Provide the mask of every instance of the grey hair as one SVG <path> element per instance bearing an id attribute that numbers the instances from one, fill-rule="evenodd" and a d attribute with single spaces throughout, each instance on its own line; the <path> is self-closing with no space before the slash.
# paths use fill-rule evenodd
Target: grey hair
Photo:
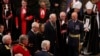
<path id="1" fill-rule="evenodd" d="M 60 17 L 62 15 L 66 15 L 66 12 L 62 12 L 64 11 L 60 12 Z"/>
<path id="2" fill-rule="evenodd" d="M 41 48 L 44 49 L 46 49 L 47 46 L 50 45 L 50 41 L 48 40 L 43 40 L 41 44 Z"/>
<path id="3" fill-rule="evenodd" d="M 31 26 L 33 27 L 31 28 L 35 27 L 39 27 L 39 23 L 35 22 L 33 22 Z"/>
<path id="4" fill-rule="evenodd" d="M 19 43 L 23 43 L 23 40 L 27 39 L 29 37 L 26 35 L 20 35 L 19 39 Z"/>
<path id="5" fill-rule="evenodd" d="M 12 37 L 9 35 L 4 35 L 2 39 L 2 42 L 5 43 L 6 43 L 6 40 Z"/>
<path id="6" fill-rule="evenodd" d="M 50 19 L 54 16 L 56 16 L 55 12 L 54 14 L 53 12 L 51 15 L 50 13 L 49 19 Z"/>

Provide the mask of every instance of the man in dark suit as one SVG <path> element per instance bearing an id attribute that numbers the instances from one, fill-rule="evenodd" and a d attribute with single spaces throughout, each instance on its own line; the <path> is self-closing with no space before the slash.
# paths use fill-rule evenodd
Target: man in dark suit
<path id="1" fill-rule="evenodd" d="M 49 40 L 51 42 L 50 51 L 51 53 L 55 54 L 56 50 L 55 52 L 55 47 L 57 43 L 57 39 L 56 41 L 57 37 L 57 33 L 56 24 L 56 18 L 57 20 L 56 14 L 50 14 L 49 19 L 49 21 L 45 24 L 45 28 L 44 32 L 45 36 L 45 39 Z"/>
<path id="2" fill-rule="evenodd" d="M 31 53 L 32 56 L 34 56 L 34 53 L 38 50 L 39 50 L 40 47 L 38 39 L 40 37 L 36 36 L 38 35 L 39 27 L 39 23 L 35 22 L 32 23 L 32 28 L 28 33 L 27 35 L 29 36 L 29 47 L 28 48 Z"/>
<path id="3" fill-rule="evenodd" d="M 48 51 L 50 47 L 50 41 L 46 40 L 43 40 L 41 44 L 42 51 L 36 53 L 35 56 L 53 56 L 53 54 L 48 52 Z"/>
<path id="4" fill-rule="evenodd" d="M 2 39 L 3 44 L 0 44 L 0 56 L 11 56 L 11 46 L 12 40 L 10 35 L 4 35 Z"/>

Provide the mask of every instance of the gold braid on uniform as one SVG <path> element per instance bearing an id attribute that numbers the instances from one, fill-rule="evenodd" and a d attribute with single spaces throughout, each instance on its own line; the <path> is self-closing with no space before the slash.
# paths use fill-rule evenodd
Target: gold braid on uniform
<path id="1" fill-rule="evenodd" d="M 28 50 L 25 46 L 24 44 L 18 44 L 21 45 L 21 46 L 26 52 Z"/>
<path id="2" fill-rule="evenodd" d="M 9 50 L 10 50 L 10 47 L 7 45 L 5 45 L 6 49 Z"/>

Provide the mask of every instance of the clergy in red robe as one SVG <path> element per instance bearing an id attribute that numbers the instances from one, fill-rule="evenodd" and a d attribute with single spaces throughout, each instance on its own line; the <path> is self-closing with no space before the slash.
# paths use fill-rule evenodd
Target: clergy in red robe
<path id="1" fill-rule="evenodd" d="M 33 20 L 33 18 L 32 14 L 28 11 L 30 11 L 28 7 L 27 9 L 27 2 L 23 0 L 22 1 L 21 5 L 22 3 L 22 7 L 17 10 L 16 14 L 17 16 L 15 20 L 16 24 L 16 28 L 19 29 L 20 29 L 21 33 L 22 34 L 26 34 L 28 30 L 29 31 L 28 29 L 32 28 L 31 27 L 31 22 L 33 22 L 32 18 Z"/>
<path id="2" fill-rule="evenodd" d="M 13 55 L 16 56 L 31 56 L 29 51 L 26 47 L 28 44 L 28 37 L 25 35 L 21 35 L 19 38 L 19 44 L 14 45 L 12 49 L 13 51 Z"/>
<path id="3" fill-rule="evenodd" d="M 38 21 L 40 23 L 44 23 L 48 20 L 49 16 L 49 11 L 46 6 L 46 3 L 42 1 L 41 3 L 40 1 L 40 6 L 36 12 L 35 11 L 35 15 L 36 21 Z"/>

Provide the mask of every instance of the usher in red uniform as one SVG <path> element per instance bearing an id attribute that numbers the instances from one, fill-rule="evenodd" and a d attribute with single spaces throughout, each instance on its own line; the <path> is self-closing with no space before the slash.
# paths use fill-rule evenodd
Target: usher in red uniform
<path id="1" fill-rule="evenodd" d="M 24 56 L 31 56 L 29 50 L 24 46 L 20 44 L 16 44 L 18 45 L 13 46 L 13 55 L 18 54 L 22 54 Z"/>

